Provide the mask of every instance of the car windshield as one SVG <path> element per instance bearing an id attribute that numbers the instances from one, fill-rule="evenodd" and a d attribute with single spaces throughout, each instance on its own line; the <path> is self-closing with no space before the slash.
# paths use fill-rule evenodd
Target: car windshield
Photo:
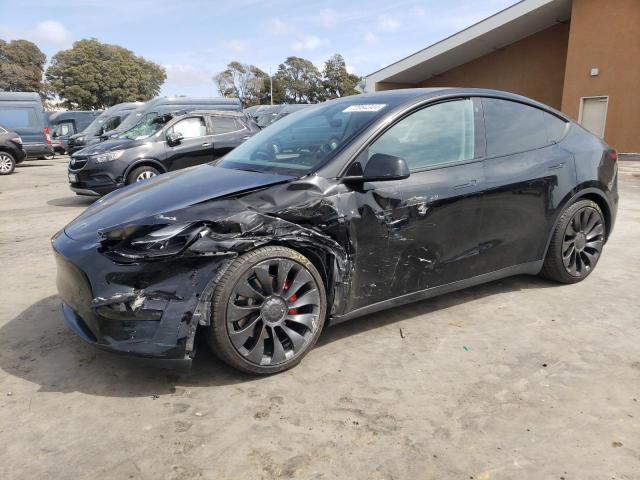
<path id="1" fill-rule="evenodd" d="M 96 135 L 100 132 L 102 125 L 108 117 L 108 113 L 107 115 L 106 112 L 97 117 L 84 129 L 82 133 L 90 135 Z"/>
<path id="2" fill-rule="evenodd" d="M 366 102 L 367 99 L 354 96 L 311 107 L 287 116 L 251 138 L 225 156 L 217 165 L 226 168 L 299 176 L 315 171 L 328 161 L 340 147 L 347 144 L 352 138 L 395 105 L 382 103 Z"/>
<path id="3" fill-rule="evenodd" d="M 142 121 L 150 117 L 154 117 L 158 115 L 158 112 L 145 112 L 145 106 L 143 105 L 130 113 L 121 123 L 118 127 L 117 126 L 118 131 L 126 131 L 130 129 L 135 126 Z"/>
<path id="4" fill-rule="evenodd" d="M 145 139 L 157 133 L 172 117 L 172 115 L 166 114 L 147 118 L 133 127 L 121 134 L 117 136 L 117 138 L 135 140 Z"/>

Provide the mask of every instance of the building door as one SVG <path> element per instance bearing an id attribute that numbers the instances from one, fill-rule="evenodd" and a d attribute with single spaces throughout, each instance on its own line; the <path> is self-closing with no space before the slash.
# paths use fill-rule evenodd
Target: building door
<path id="1" fill-rule="evenodd" d="M 579 118 L 580 124 L 588 130 L 602 138 L 604 135 L 608 102 L 608 97 L 583 97 L 581 100 L 581 106 Z"/>

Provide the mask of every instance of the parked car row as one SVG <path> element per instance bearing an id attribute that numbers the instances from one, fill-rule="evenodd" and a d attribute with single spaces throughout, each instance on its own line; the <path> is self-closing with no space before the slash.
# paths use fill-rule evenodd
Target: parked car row
<path id="1" fill-rule="evenodd" d="M 27 157 L 48 158 L 56 152 L 71 155 L 68 171 L 71 189 L 79 194 L 102 195 L 122 186 L 166 172 L 215 160 L 264 128 L 294 112 L 310 106 L 306 104 L 298 105 L 264 105 L 247 108 L 243 114 L 240 100 L 222 97 L 206 98 L 172 97 L 156 98 L 147 102 L 128 102 L 115 105 L 104 111 L 79 111 L 43 112 L 40 97 L 35 93 L 2 93 L 0 97 L 0 119 L 15 129 L 18 137 L 22 136 Z M 275 141 L 272 147 L 276 153 L 290 151 L 310 143 L 312 134 L 300 130 L 295 135 Z M 3 169 L 9 171 L 8 163 Z M 196 110 L 198 115 L 191 115 Z"/>
<path id="2" fill-rule="evenodd" d="M 71 155 L 89 146 L 99 143 L 105 131 L 114 129 L 142 104 L 142 102 L 128 102 L 115 105 L 109 108 L 93 120 L 84 130 L 69 137 L 67 143 L 67 153 Z"/>
<path id="3" fill-rule="evenodd" d="M 131 128 L 112 136 L 108 139 L 77 152 L 71 158 L 68 169 L 70 188 L 80 195 L 102 195 L 126 185 L 145 180 L 160 174 L 213 161 L 223 156 L 259 131 L 254 122 L 244 113 L 228 110 L 194 110 L 188 113 L 145 114 L 140 116 L 142 120 Z"/>
<path id="4" fill-rule="evenodd" d="M 63 154 L 67 153 L 69 138 L 77 133 L 84 131 L 94 120 L 102 114 L 102 110 L 95 110 L 91 111 L 71 111 L 49 112 L 45 113 L 46 122 L 49 128 L 52 142 L 55 153 Z"/>

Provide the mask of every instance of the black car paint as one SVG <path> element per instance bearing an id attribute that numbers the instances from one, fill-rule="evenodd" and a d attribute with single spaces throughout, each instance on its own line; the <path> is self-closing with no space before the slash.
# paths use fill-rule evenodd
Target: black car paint
<path id="1" fill-rule="evenodd" d="M 455 98 L 493 97 L 526 103 L 565 118 L 561 113 L 523 97 L 489 90 L 463 89 L 425 89 L 370 94 L 373 103 L 384 101 L 385 95 L 397 95 L 404 100 L 401 106 L 391 111 L 337 151 L 333 159 L 312 174 L 297 178 L 231 170 L 210 165 L 159 177 L 103 197 L 52 239 L 58 263 L 58 285 L 68 322 L 82 338 L 103 348 L 151 357 L 191 359 L 196 328 L 210 323 L 209 298 L 217 280 L 235 256 L 266 244 L 286 245 L 310 258 L 327 283 L 329 320 L 333 324 L 379 310 L 515 274 L 536 274 L 540 271 L 552 229 L 564 208 L 576 198 L 589 198 L 600 204 L 607 221 L 607 239 L 613 227 L 617 208 L 617 165 L 602 142 L 572 122 L 563 138 L 551 146 L 519 154 L 508 178 L 497 167 L 505 158 L 487 158 L 481 144 L 474 159 L 460 164 L 423 169 L 402 180 L 356 183 L 342 181 L 364 147 L 399 119 L 426 105 Z M 207 233 L 178 255 L 148 262 L 113 257 L 104 234 L 115 229 L 179 223 L 206 225 Z M 143 330 L 135 330 L 140 321 L 116 323 L 100 313 L 105 306 L 118 304 L 134 312 L 158 309 L 162 318 Z M 513 232 L 509 226 L 514 220 L 521 231 Z"/>
<path id="2" fill-rule="evenodd" d="M 124 186 L 129 173 L 138 166 L 149 165 L 164 173 L 202 164 L 213 161 L 221 157 L 258 131 L 257 127 L 242 114 L 234 112 L 209 112 L 195 111 L 188 114 L 175 117 L 166 124 L 160 131 L 148 138 L 139 140 L 121 139 L 113 139 L 96 144 L 72 156 L 68 170 L 70 174 L 77 175 L 77 181 L 70 182 L 71 189 L 79 193 L 104 195 Z M 165 140 L 165 132 L 178 122 L 190 117 L 205 117 L 207 124 L 207 135 L 194 138 L 186 138 L 175 144 L 171 144 Z M 237 118 L 246 128 L 234 132 L 214 134 L 213 123 L 216 117 Z M 122 149 L 126 151 L 116 160 L 99 164 L 92 161 L 92 156 Z"/>
<path id="3" fill-rule="evenodd" d="M 17 133 L 0 125 L 0 152 L 4 151 L 10 154 L 14 159 L 16 164 L 22 163 L 25 159 L 27 155 L 22 145 L 20 135 Z"/>

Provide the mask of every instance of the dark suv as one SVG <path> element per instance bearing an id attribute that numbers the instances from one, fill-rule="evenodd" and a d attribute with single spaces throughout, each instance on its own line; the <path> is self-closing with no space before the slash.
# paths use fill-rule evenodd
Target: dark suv
<path id="1" fill-rule="evenodd" d="M 72 156 L 68 170 L 70 187 L 74 192 L 84 195 L 103 195 L 123 186 L 150 178 L 159 174 L 209 162 L 221 157 L 259 131 L 254 122 L 243 113 L 227 111 L 198 110 L 179 116 L 167 114 L 147 119 L 113 139 L 87 148 Z"/>
<path id="2" fill-rule="evenodd" d="M 24 151 L 21 137 L 15 132 L 6 129 L 0 125 L 0 175 L 7 175 L 13 173 L 15 166 L 23 161 L 26 156 L 26 152 Z"/>

